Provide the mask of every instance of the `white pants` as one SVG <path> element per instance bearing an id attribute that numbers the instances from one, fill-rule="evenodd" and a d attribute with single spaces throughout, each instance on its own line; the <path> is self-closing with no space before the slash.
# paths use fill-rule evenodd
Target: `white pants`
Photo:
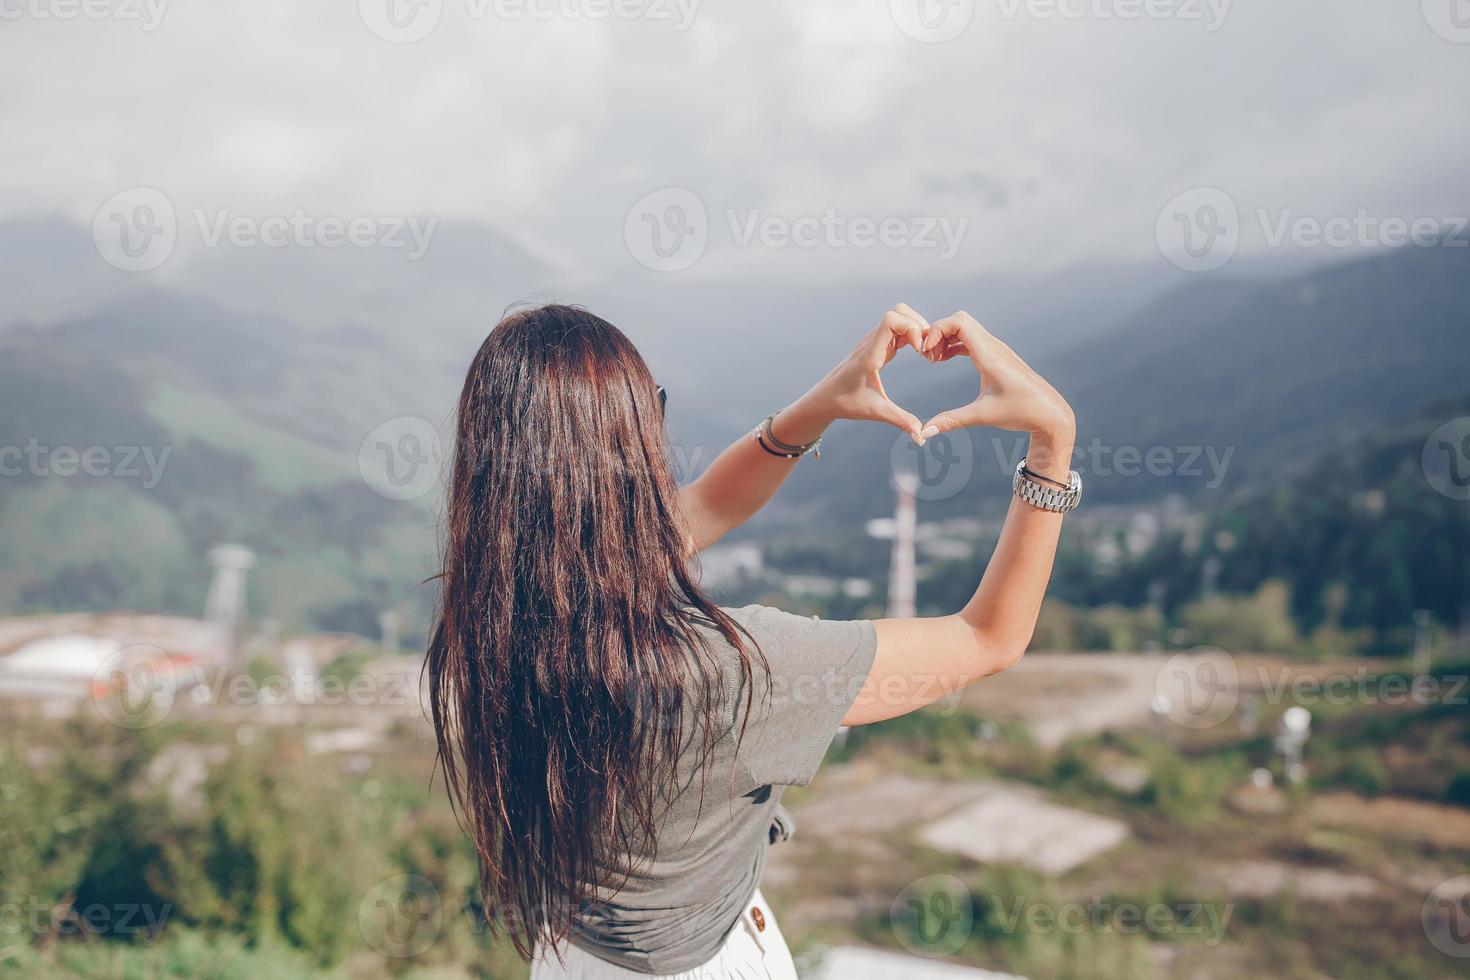
<path id="1" fill-rule="evenodd" d="M 704 964 L 691 970 L 665 976 L 663 980 L 796 980 L 797 976 L 791 955 L 771 909 L 757 889 L 751 903 L 714 957 Z M 555 955 L 548 952 L 538 955 L 532 966 L 531 980 L 648 980 L 650 975 L 620 968 L 568 944 L 564 953 L 565 965 L 559 963 Z"/>

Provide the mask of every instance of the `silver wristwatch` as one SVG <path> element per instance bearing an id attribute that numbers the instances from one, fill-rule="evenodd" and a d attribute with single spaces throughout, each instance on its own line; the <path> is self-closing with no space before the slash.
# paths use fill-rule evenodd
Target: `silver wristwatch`
<path id="1" fill-rule="evenodd" d="M 1070 471 L 1068 485 L 1064 488 L 1059 484 L 1034 477 L 1027 469 L 1024 457 L 1017 465 L 1013 478 L 1013 490 L 1016 496 L 1035 507 L 1047 511 L 1065 514 L 1075 509 L 1080 502 L 1082 486 L 1080 475 L 1075 471 Z"/>

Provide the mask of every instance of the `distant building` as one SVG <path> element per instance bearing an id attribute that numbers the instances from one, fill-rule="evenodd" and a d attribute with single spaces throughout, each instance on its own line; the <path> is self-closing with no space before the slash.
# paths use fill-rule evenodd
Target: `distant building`
<path id="1" fill-rule="evenodd" d="M 752 543 L 716 544 L 702 552 L 699 558 L 702 584 L 708 588 L 718 588 L 738 584 L 744 580 L 761 574 L 764 568 L 762 553 L 759 545 Z"/>

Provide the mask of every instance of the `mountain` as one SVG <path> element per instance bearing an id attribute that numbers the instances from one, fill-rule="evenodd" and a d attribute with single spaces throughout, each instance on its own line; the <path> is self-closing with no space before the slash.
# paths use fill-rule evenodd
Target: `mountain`
<path id="1" fill-rule="evenodd" d="M 1067 396 L 1079 419 L 1078 468 L 1090 502 L 1142 502 L 1175 493 L 1189 495 L 1199 507 L 1217 506 L 1234 490 L 1275 479 L 1280 471 L 1343 437 L 1400 420 L 1433 399 L 1470 392 L 1470 249 L 1437 247 L 1402 249 L 1273 280 L 1201 279 L 1167 292 L 1109 329 L 1061 351 L 1046 349 L 982 308 L 971 309 Z M 833 432 L 820 463 L 804 465 L 793 480 L 788 517 L 807 521 L 817 512 L 849 521 L 886 512 L 892 505 L 888 494 L 853 495 L 848 488 L 885 483 L 895 434 L 880 429 L 853 427 Z M 976 429 L 936 448 L 974 469 L 969 480 L 957 480 L 932 458 L 926 464 L 935 492 L 920 491 L 921 517 L 939 517 L 1005 506 L 1008 476 L 1023 442 L 1010 434 Z M 922 417 L 972 399 L 978 387 L 970 365 L 917 366 L 937 381 L 917 387 L 915 371 L 900 374 L 889 392 Z"/>
<path id="2" fill-rule="evenodd" d="M 1252 593 L 1268 580 L 1287 585 L 1293 618 L 1304 635 L 1325 626 L 1340 643 L 1344 632 L 1365 631 L 1358 644 L 1381 652 L 1407 649 L 1416 612 L 1425 609 L 1438 623 L 1468 625 L 1466 601 L 1470 585 L 1470 393 L 1429 404 L 1402 419 L 1326 443 L 1294 465 L 1283 465 L 1274 481 L 1238 492 L 1213 512 L 1196 549 L 1176 535 L 1164 535 L 1149 552 L 1104 572 L 1069 561 L 1054 581 L 1053 594 L 1080 604 L 1142 605 L 1155 593 L 1167 614 L 1198 598 L 1201 582 L 1208 577 L 1222 593 Z"/>
<path id="3" fill-rule="evenodd" d="M 207 584 L 207 549 L 224 540 L 241 540 L 262 557 L 250 580 L 253 610 L 294 623 L 372 632 L 379 609 L 400 604 L 421 628 L 428 602 L 438 493 L 402 502 L 374 493 L 359 468 L 359 449 L 381 424 L 406 417 L 443 434 L 468 360 L 489 326 L 516 300 L 580 301 L 626 328 L 670 392 L 669 428 L 690 476 L 765 415 L 805 390 L 900 298 L 928 312 L 970 308 L 1056 382 L 1078 409 L 1084 437 L 1114 447 L 1230 450 L 1220 486 L 1186 474 L 1127 478 L 1084 469 L 1092 500 L 1144 500 L 1177 490 L 1203 495 L 1263 479 L 1333 432 L 1376 425 L 1433 396 L 1465 390 L 1470 282 L 1463 251 L 1414 249 L 1271 280 L 1190 280 L 1130 267 L 958 282 L 719 285 L 644 273 L 552 291 L 544 285 L 565 278 L 488 228 L 446 225 L 421 261 L 345 251 L 219 249 L 181 258 L 163 277 L 124 274 L 102 264 L 83 229 L 49 220 L 0 227 L 0 285 L 13 298 L 0 321 L 0 448 L 33 454 L 0 481 L 0 610 L 123 607 L 197 611 Z M 890 461 L 911 458 L 906 438 L 883 427 L 840 424 L 747 533 L 766 536 L 797 523 L 820 529 L 887 512 Z M 1011 436 L 968 432 L 969 468 L 920 501 L 925 519 L 1005 506 L 1004 469 L 1020 444 Z M 975 375 L 962 362 L 936 366 L 902 355 L 884 376 L 893 396 L 923 417 L 973 396 Z M 112 469 L 90 476 L 72 459 L 93 449 Z"/>

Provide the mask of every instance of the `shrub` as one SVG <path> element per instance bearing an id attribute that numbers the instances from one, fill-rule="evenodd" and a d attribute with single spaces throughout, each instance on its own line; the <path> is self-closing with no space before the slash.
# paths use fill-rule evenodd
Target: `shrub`
<path id="1" fill-rule="evenodd" d="M 1388 787 L 1389 775 L 1386 769 L 1375 753 L 1365 749 L 1352 753 L 1339 775 L 1340 782 L 1358 794 L 1369 797 L 1381 795 Z"/>
<path id="2" fill-rule="evenodd" d="M 1454 774 L 1445 788 L 1443 795 L 1444 801 L 1453 805 L 1465 806 L 1470 807 L 1470 769 L 1462 769 Z"/>

